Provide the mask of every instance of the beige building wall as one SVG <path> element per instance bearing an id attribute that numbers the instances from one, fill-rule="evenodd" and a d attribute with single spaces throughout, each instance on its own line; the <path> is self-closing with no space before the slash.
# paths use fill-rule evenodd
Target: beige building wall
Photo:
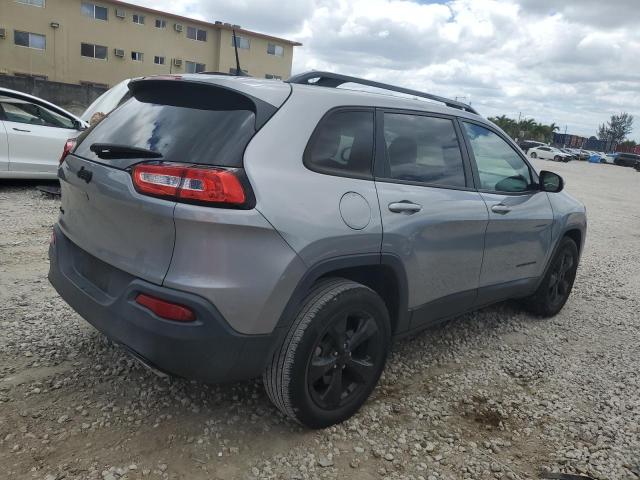
<path id="1" fill-rule="evenodd" d="M 43 76 L 50 80 L 68 83 L 89 82 L 111 86 L 126 78 L 147 75 L 185 72 L 187 60 L 204 64 L 207 71 L 219 71 L 227 73 L 235 66 L 235 56 L 230 27 L 192 20 L 115 1 L 88 2 L 108 9 L 108 21 L 87 17 L 81 13 L 81 0 L 44 0 L 44 7 L 29 5 L 30 0 L 0 0 L 0 28 L 5 28 L 6 36 L 0 39 L 0 74 L 22 74 Z M 251 76 L 264 78 L 268 74 L 286 78 L 290 76 L 294 47 L 297 43 L 237 28 L 236 35 L 249 38 L 250 49 L 238 49 L 242 69 L 248 71 Z M 46 36 L 46 48 L 42 50 L 15 45 L 13 33 L 17 30 Z M 103 60 L 81 56 L 81 43 L 107 46 L 107 59 Z M 207 32 L 206 42 L 187 39 L 187 26 L 196 27 Z M 284 47 L 284 56 L 269 55 L 266 50 L 269 43 Z M 132 14 L 145 15 L 144 26 L 133 23 Z M 135 61 L 131 56 L 132 51 L 143 52 L 143 62 Z M 165 65 L 154 65 L 154 56 L 165 56 Z M 156 18 L 165 20 L 167 28 L 155 28 Z M 124 49 L 124 58 L 115 57 L 115 49 Z M 125 12 L 125 19 L 116 17 L 116 8 Z M 182 59 L 182 67 L 175 66 L 173 59 Z M 182 25 L 182 32 L 177 32 L 174 27 L 176 23 Z"/>

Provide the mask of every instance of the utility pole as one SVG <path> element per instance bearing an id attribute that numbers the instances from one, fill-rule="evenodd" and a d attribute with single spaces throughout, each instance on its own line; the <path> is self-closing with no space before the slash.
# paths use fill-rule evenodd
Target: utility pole
<path id="1" fill-rule="evenodd" d="M 567 130 L 567 125 L 565 124 L 564 134 L 563 139 L 563 148 L 566 148 L 566 144 Z"/>

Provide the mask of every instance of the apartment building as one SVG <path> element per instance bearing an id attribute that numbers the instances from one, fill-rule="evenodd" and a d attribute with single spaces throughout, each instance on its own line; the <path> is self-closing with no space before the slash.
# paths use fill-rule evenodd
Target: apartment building
<path id="1" fill-rule="evenodd" d="M 191 73 L 204 71 L 235 72 L 236 64 L 234 42 L 237 44 L 241 68 L 251 76 L 263 78 L 288 78 L 291 72 L 293 49 L 300 43 L 243 29 L 239 26 L 221 22 L 204 22 L 115 0 L 0 0 L 0 74 L 28 76 L 60 82 L 111 86 L 125 78 L 157 74 Z"/>

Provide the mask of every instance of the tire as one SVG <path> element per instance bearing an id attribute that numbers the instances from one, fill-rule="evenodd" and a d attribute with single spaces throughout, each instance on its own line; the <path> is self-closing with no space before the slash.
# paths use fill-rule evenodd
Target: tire
<path id="1" fill-rule="evenodd" d="M 390 344 L 391 332 L 389 315 L 385 304 L 378 294 L 364 285 L 344 279 L 335 278 L 322 281 L 307 296 L 282 344 L 276 351 L 263 376 L 266 393 L 274 404 L 283 414 L 309 428 L 324 428 L 344 421 L 357 412 L 375 387 L 384 368 Z"/>
<path id="2" fill-rule="evenodd" d="M 554 159 L 554 161 L 559 162 L 562 160 L 560 156 L 555 156 Z"/>
<path id="3" fill-rule="evenodd" d="M 537 154 L 534 152 L 533 151 L 530 155 L 530 157 L 534 159 L 537 158 Z"/>
<path id="4" fill-rule="evenodd" d="M 571 292 L 575 279 L 578 263 L 578 249 L 575 242 L 570 237 L 564 237 L 561 242 L 537 291 L 530 297 L 523 300 L 523 303 L 526 309 L 535 314 L 544 317 L 551 317 L 557 314 L 564 306 Z"/>

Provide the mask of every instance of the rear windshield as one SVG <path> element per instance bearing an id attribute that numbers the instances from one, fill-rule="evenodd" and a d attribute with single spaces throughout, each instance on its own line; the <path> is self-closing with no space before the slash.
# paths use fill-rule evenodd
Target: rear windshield
<path id="1" fill-rule="evenodd" d="M 132 96 L 93 128 L 81 136 L 81 141 L 74 153 L 80 157 L 102 162 L 90 148 L 93 143 L 107 143 L 150 150 L 161 154 L 164 161 L 183 162 L 235 167 L 241 167 L 244 149 L 256 131 L 255 120 L 255 105 L 251 99 L 237 92 L 219 87 L 179 81 L 143 81 L 132 89 Z"/>

